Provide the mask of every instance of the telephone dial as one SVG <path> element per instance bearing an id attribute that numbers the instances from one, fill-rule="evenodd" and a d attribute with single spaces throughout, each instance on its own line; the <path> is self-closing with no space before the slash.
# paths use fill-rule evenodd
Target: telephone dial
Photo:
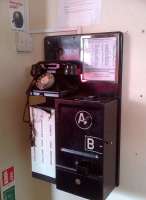
<path id="1" fill-rule="evenodd" d="M 36 95 L 36 94 L 45 96 L 56 97 L 64 96 L 65 95 L 73 92 L 77 90 L 78 88 L 78 84 L 80 76 L 82 72 L 82 63 L 79 61 L 74 61 L 68 60 L 70 61 L 65 60 L 67 61 L 45 61 L 39 62 L 34 65 L 32 65 L 31 74 L 33 78 L 33 81 L 31 87 L 31 91 L 33 87 L 33 89 L 32 94 Z"/>

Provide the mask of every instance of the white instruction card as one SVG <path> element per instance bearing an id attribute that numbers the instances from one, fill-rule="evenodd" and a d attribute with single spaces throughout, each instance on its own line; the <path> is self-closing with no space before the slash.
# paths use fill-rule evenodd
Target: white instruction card
<path id="1" fill-rule="evenodd" d="M 85 26 L 88 25 L 98 24 L 100 23 L 101 15 L 101 0 L 59 0 L 58 5 L 58 26 L 67 27 Z"/>
<path id="2" fill-rule="evenodd" d="M 82 45 L 81 55 L 81 59 L 83 62 L 83 79 L 87 80 L 104 81 L 110 81 L 115 82 L 117 81 L 116 56 L 116 41 L 117 43 L 116 37 L 95 38 L 86 38 L 86 36 L 83 36 L 82 38 L 81 47 Z"/>
<path id="3" fill-rule="evenodd" d="M 31 148 L 32 169 L 32 172 L 39 173 L 39 174 L 47 176 L 47 177 L 56 178 L 55 165 L 56 165 L 55 154 L 55 111 L 54 109 L 50 109 L 50 112 L 45 111 L 39 108 L 31 107 L 30 108 L 30 114 L 31 122 L 33 126 L 33 129 L 35 137 L 35 146 Z"/>

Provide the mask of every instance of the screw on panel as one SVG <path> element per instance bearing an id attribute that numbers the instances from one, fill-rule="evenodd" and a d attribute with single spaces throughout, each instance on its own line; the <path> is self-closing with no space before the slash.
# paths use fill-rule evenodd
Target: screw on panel
<path id="1" fill-rule="evenodd" d="M 75 178 L 75 184 L 77 185 L 81 185 L 81 180 L 77 178 L 76 180 Z"/>
<path id="2" fill-rule="evenodd" d="M 145 30 L 143 29 L 142 28 L 141 33 L 145 33 Z"/>

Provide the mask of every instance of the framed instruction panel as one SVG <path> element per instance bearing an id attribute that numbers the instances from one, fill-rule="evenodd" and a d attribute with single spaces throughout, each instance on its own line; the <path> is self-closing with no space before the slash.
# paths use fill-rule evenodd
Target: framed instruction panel
<path id="1" fill-rule="evenodd" d="M 84 64 L 83 71 L 84 76 L 83 76 L 85 80 L 98 80 L 115 81 L 116 77 L 115 78 L 116 62 L 116 38 L 112 37 L 114 38 L 83 38 L 83 60 Z"/>
<path id="2" fill-rule="evenodd" d="M 117 63 L 119 62 L 118 55 L 118 51 L 119 41 L 116 35 L 111 35 L 106 34 L 108 35 L 99 35 L 99 37 L 95 35 L 82 36 L 81 39 L 81 59 L 83 63 L 83 80 L 92 81 L 103 81 L 118 82 L 118 67 Z"/>

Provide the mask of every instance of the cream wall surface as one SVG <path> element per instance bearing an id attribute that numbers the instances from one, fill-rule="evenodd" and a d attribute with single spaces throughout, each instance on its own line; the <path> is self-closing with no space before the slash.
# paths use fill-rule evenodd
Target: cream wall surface
<path id="1" fill-rule="evenodd" d="M 146 50 L 146 0 L 102 0 L 102 11 L 101 24 L 83 28 L 83 33 L 93 32 L 116 31 L 120 31 L 124 32 L 124 52 L 123 75 L 122 103 L 121 148 L 121 159 L 120 182 L 120 186 L 109 196 L 108 200 L 146 200 L 146 127 L 146 58 L 145 54 Z M 45 24 L 44 28 L 51 28 L 56 16 L 56 10 L 57 0 L 42 0 L 41 3 L 45 7 L 45 11 L 41 9 L 39 15 L 43 12 L 43 24 Z M 81 198 L 56 190 L 55 186 L 51 186 L 51 200 L 77 200 Z M 32 18 L 30 18 L 30 29 L 38 29 L 42 28 L 39 23 L 36 25 L 33 17 L 35 10 L 35 0 L 30 0 L 31 4 L 30 10 Z M 48 5 L 53 5 L 51 8 L 52 17 L 48 19 L 48 15 L 50 7 Z M 43 38 L 44 35 L 34 36 Z"/>
<path id="2" fill-rule="evenodd" d="M 26 99 L 25 92 L 29 79 L 29 72 L 31 64 L 40 58 L 41 54 L 37 55 L 33 52 L 32 54 L 17 54 L 15 48 L 15 34 L 11 29 L 9 20 L 8 15 L 8 0 L 0 0 L 0 171 L 8 167 L 13 166 L 15 167 L 16 183 L 16 200 L 41 200 L 44 193 L 46 195 L 46 199 L 49 198 L 49 189 L 48 184 L 39 181 L 31 178 L 30 154 L 29 135 L 29 131 L 23 123 L 22 120 L 22 115 Z"/>

